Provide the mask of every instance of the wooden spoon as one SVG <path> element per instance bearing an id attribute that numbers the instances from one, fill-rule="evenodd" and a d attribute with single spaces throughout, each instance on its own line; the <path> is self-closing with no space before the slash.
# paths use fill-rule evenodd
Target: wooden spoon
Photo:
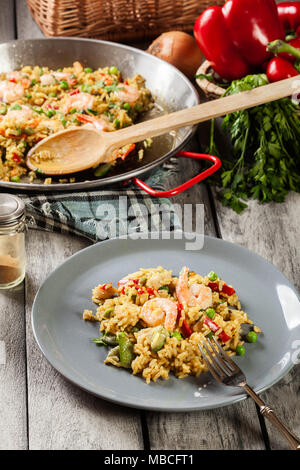
<path id="1" fill-rule="evenodd" d="M 299 89 L 299 75 L 294 77 L 237 94 L 222 98 L 169 114 L 165 115 L 113 132 L 102 132 L 89 126 L 70 128 L 57 133 L 46 138 L 33 147 L 27 155 L 27 166 L 33 170 L 39 170 L 48 175 L 60 175 L 73 173 L 85 170 L 113 160 L 112 151 L 125 145 L 142 141 L 147 138 L 162 135 L 179 128 L 192 125 L 237 111 L 249 108 L 289 96 L 296 92 L 296 85 Z M 35 160 L 34 154 L 42 151 L 51 158 Z"/>

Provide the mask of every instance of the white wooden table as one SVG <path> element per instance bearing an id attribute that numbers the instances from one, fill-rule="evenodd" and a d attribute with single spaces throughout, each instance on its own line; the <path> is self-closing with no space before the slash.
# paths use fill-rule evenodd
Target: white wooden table
<path id="1" fill-rule="evenodd" d="M 86 240 L 69 236 L 30 231 L 27 240 L 28 266 L 26 283 L 13 291 L 1 292 L 0 297 L 0 339 L 6 342 L 6 365 L 0 365 L 0 449 L 175 449 L 179 450 L 198 449 L 286 449 L 286 444 L 275 430 L 270 428 L 259 415 L 254 404 L 250 399 L 241 403 L 212 411 L 185 413 L 169 413 L 147 412 L 121 407 L 94 397 L 82 391 L 61 377 L 48 363 L 39 350 L 33 337 L 30 319 L 32 302 L 37 290 L 49 272 L 71 255 L 90 244 Z M 239 215 L 221 205 L 215 198 L 213 190 L 204 184 L 200 184 L 174 200 L 180 203 L 205 203 L 205 233 L 242 245 L 263 256 L 276 266 L 299 288 L 300 194 L 291 193 L 283 204 L 259 205 L 255 202 L 251 202 L 247 211 Z M 300 435 L 300 409 L 299 405 L 300 367 L 296 365 L 291 373 L 261 396 L 274 406 L 278 413 L 296 434 Z M 25 0 L 8 1 L 0 0 L 0 41 L 38 37 L 43 36 L 28 14 Z M 196 170 L 193 163 L 185 160 L 185 174 L 194 175 Z"/>

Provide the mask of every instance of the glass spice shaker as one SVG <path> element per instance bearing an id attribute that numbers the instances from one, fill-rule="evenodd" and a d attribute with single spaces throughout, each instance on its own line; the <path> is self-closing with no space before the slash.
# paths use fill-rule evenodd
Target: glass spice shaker
<path id="1" fill-rule="evenodd" d="M 0 193 L 0 289 L 7 289 L 16 286 L 22 282 L 25 276 L 25 206 L 24 202 L 14 195 Z"/>

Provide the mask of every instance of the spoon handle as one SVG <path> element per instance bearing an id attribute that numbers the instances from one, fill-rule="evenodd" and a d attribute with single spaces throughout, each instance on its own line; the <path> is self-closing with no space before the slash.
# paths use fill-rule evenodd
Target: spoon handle
<path id="1" fill-rule="evenodd" d="M 246 109 L 283 98 L 292 95 L 297 89 L 300 93 L 300 75 L 274 83 L 262 86 L 254 89 L 204 103 L 196 106 L 158 117 L 154 119 L 140 123 L 113 133 L 108 134 L 113 141 L 117 141 L 117 146 L 119 147 L 126 144 L 139 142 L 149 137 L 153 137 L 168 133 L 179 128 L 192 125 L 231 113 L 237 111 Z"/>

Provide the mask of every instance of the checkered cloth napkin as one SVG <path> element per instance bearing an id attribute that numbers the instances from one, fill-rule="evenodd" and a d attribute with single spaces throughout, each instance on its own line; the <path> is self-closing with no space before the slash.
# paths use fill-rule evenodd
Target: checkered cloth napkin
<path id="1" fill-rule="evenodd" d="M 128 186 L 113 185 L 102 189 L 86 192 L 32 194 L 29 196 L 25 194 L 19 195 L 26 204 L 27 226 L 31 228 L 62 233 L 71 233 L 86 237 L 93 241 L 98 241 L 135 232 L 170 230 L 180 229 L 180 223 L 170 199 L 154 198 L 130 183 Z M 144 181 L 150 186 L 158 190 L 164 190 L 169 189 L 175 176 L 179 172 L 177 158 L 171 158 L 168 162 L 150 173 Z"/>

